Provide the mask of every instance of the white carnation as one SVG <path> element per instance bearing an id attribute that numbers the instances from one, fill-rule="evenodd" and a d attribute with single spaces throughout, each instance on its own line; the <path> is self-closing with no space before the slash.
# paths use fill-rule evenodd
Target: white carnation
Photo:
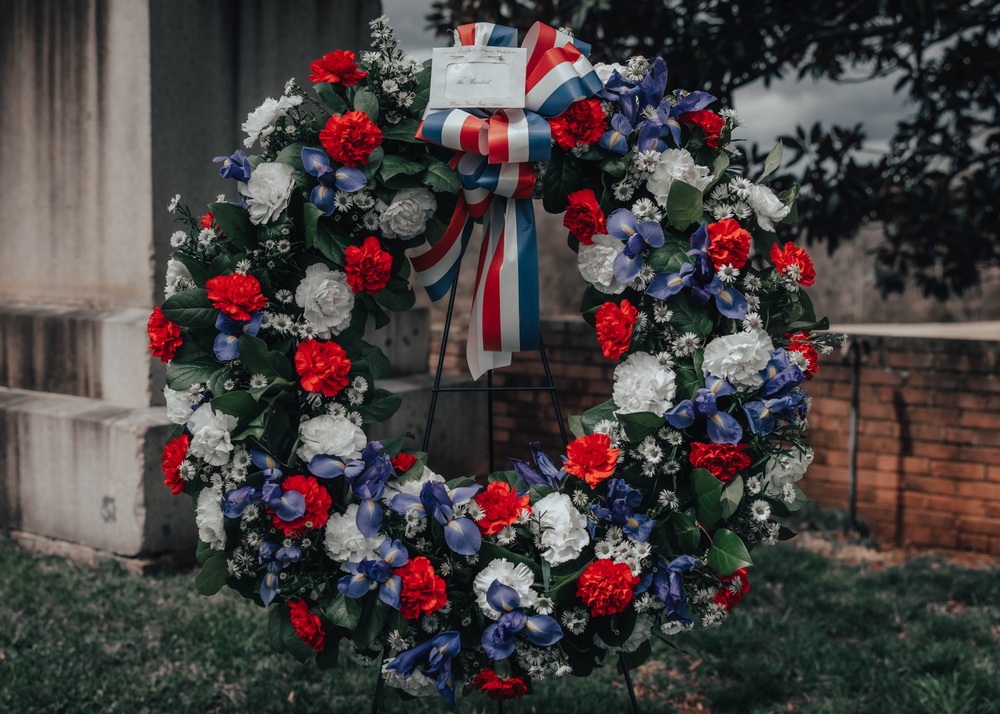
<path id="1" fill-rule="evenodd" d="M 286 207 L 294 188 L 293 169 L 290 165 L 279 163 L 262 163 L 253 170 L 251 177 L 247 183 L 238 183 L 239 192 L 246 197 L 250 221 L 256 225 L 268 223 L 276 219 Z"/>
<path id="2" fill-rule="evenodd" d="M 398 191 L 393 199 L 391 204 L 381 212 L 381 227 L 385 238 L 411 238 L 424 232 L 427 221 L 433 214 L 436 209 L 436 200 L 431 192 L 423 188 L 409 188 Z"/>
<path id="3" fill-rule="evenodd" d="M 587 518 L 576 509 L 569 495 L 561 493 L 552 493 L 538 501 L 533 507 L 533 527 L 537 529 L 543 558 L 554 566 L 567 562 L 579 556 L 590 541 L 587 525 Z"/>
<path id="4" fill-rule="evenodd" d="M 179 261 L 172 258 L 168 260 L 164 293 L 167 298 L 178 292 L 179 286 L 185 289 L 189 286 L 193 287 L 193 279 L 189 270 L 186 265 Z"/>
<path id="5" fill-rule="evenodd" d="M 192 434 L 190 453 L 195 456 L 214 466 L 220 466 L 228 464 L 234 446 L 231 441 L 231 432 L 236 428 L 238 421 L 236 417 L 220 411 L 214 411 L 209 403 L 197 408 L 188 421 L 188 428 Z"/>
<path id="6" fill-rule="evenodd" d="M 401 676 L 393 669 L 389 669 L 388 665 L 394 661 L 395 657 L 386 660 L 382 667 L 382 677 L 385 685 L 401 690 L 414 697 L 426 697 L 438 694 L 436 681 L 427 677 L 418 670 L 414 670 L 408 679 Z"/>
<path id="7" fill-rule="evenodd" d="M 224 550 L 226 541 L 226 534 L 224 528 L 224 517 L 222 509 L 222 497 L 221 486 L 212 488 L 204 488 L 198 496 L 196 507 L 196 521 L 199 539 L 210 546 L 214 550 Z"/>
<path id="8" fill-rule="evenodd" d="M 538 599 L 536 594 L 532 589 L 534 578 L 532 571 L 523 563 L 514 564 L 503 558 L 492 561 L 475 577 L 473 585 L 479 607 L 486 616 L 494 620 L 498 620 L 502 614 L 490 607 L 487 598 L 487 593 L 489 588 L 495 580 L 515 590 L 521 598 L 521 607 L 532 607 Z"/>
<path id="9" fill-rule="evenodd" d="M 764 382 L 759 372 L 765 368 L 770 358 L 770 354 L 774 349 L 771 339 L 766 332 L 759 330 L 750 330 L 714 339 L 706 347 L 704 351 L 703 371 L 706 376 L 711 375 L 725 379 L 735 386 L 756 388 Z"/>
<path id="10" fill-rule="evenodd" d="M 617 413 L 622 414 L 645 412 L 661 415 L 671 408 L 675 394 L 675 375 L 672 369 L 664 367 L 656 356 L 643 352 L 635 352 L 615 368 L 614 375 L 613 400 L 618 407 Z"/>
<path id="11" fill-rule="evenodd" d="M 192 408 L 201 401 L 201 396 L 193 394 L 189 390 L 177 391 L 165 386 L 163 392 L 166 403 L 168 419 L 175 424 L 182 425 L 186 425 L 193 414 Z"/>
<path id="12" fill-rule="evenodd" d="M 594 65 L 593 68 L 601 81 L 602 85 L 606 85 L 614 71 L 618 71 L 620 75 L 625 75 L 625 67 L 618 63 L 611 63 L 611 64 L 600 62 Z"/>
<path id="13" fill-rule="evenodd" d="M 625 244 L 621 241 L 604 234 L 593 235 L 593 245 L 580 245 L 578 252 L 578 264 L 580 272 L 583 278 L 601 292 L 607 294 L 619 294 L 627 287 L 616 279 L 614 273 L 614 262 L 619 253 L 624 250 Z"/>
<path id="14" fill-rule="evenodd" d="M 690 153 L 682 149 L 668 149 L 661 153 L 645 186 L 661 206 L 666 207 L 668 195 L 672 184 L 676 179 L 703 191 L 711 181 L 710 169 L 696 164 Z"/>
<path id="15" fill-rule="evenodd" d="M 379 533 L 370 538 L 366 538 L 357 527 L 356 520 L 358 509 L 358 504 L 352 502 L 347 508 L 344 514 L 334 514 L 329 517 L 325 530 L 325 548 L 330 558 L 343 564 L 360 562 L 364 558 L 377 559 L 379 548 L 385 540 L 385 536 Z"/>
<path id="16" fill-rule="evenodd" d="M 781 221 L 790 213 L 790 207 L 783 204 L 770 188 L 762 185 L 753 184 L 749 189 L 749 194 L 747 201 L 756 214 L 758 223 L 763 230 L 774 231 L 773 221 Z"/>
<path id="17" fill-rule="evenodd" d="M 797 451 L 782 454 L 776 457 L 769 459 L 765 466 L 764 476 L 765 480 L 765 493 L 770 496 L 781 497 L 786 486 L 800 481 L 813 459 L 814 455 L 811 449 L 807 449 L 804 453 Z"/>
<path id="18" fill-rule="evenodd" d="M 317 263 L 307 267 L 305 276 L 298 286 L 295 295 L 295 302 L 303 308 L 306 320 L 316 328 L 317 334 L 323 337 L 340 334 L 350 323 L 355 297 L 347 281 L 345 273 L 330 269 L 322 263 Z"/>
<path id="19" fill-rule="evenodd" d="M 326 414 L 301 422 L 299 429 L 301 445 L 297 451 L 298 456 L 306 465 L 317 455 L 337 456 L 345 460 L 358 458 L 368 441 L 362 429 L 345 416 L 338 416 Z"/>
<path id="20" fill-rule="evenodd" d="M 291 108 L 300 104 L 303 100 L 301 96 L 283 96 L 278 100 L 268 98 L 258 107 L 250 112 L 242 126 L 243 131 L 248 135 L 244 142 L 246 148 L 252 147 L 259 138 L 269 136 L 275 129 L 277 121 L 286 115 Z"/>
<path id="21" fill-rule="evenodd" d="M 410 479 L 405 481 L 393 480 L 386 484 L 383 500 L 386 504 L 390 503 L 393 497 L 401 493 L 413 496 L 419 496 L 422 489 L 425 484 L 433 482 L 445 482 L 444 478 L 424 465 L 423 473 L 419 479 Z"/>

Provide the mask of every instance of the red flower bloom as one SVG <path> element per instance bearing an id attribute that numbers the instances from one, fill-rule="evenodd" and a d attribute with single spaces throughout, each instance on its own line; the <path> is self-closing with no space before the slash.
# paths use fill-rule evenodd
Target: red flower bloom
<path id="1" fill-rule="evenodd" d="M 299 638 L 315 651 L 319 652 L 323 650 L 325 645 L 325 635 L 322 630 L 320 618 L 311 612 L 307 603 L 300 599 L 289 603 L 290 620 Z"/>
<path id="2" fill-rule="evenodd" d="M 632 331 L 638 316 L 638 311 L 627 299 L 623 299 L 619 306 L 612 302 L 606 302 L 596 311 L 596 333 L 604 356 L 609 359 L 618 359 L 629 349 L 632 337 Z"/>
<path id="3" fill-rule="evenodd" d="M 418 460 L 417 458 L 409 454 L 401 453 L 390 460 L 397 473 L 402 474 L 408 471 Z"/>
<path id="4" fill-rule="evenodd" d="M 602 135 L 607 129 L 607 122 L 600 101 L 596 99 L 583 99 L 573 103 L 560 115 L 549 120 L 552 137 L 561 148 L 567 151 L 580 145 L 587 146 L 599 140 Z"/>
<path id="5" fill-rule="evenodd" d="M 368 74 L 364 71 L 360 71 L 356 62 L 354 51 L 335 50 L 312 62 L 310 66 L 310 81 L 315 83 L 326 82 L 335 84 L 339 83 L 343 86 L 354 86 Z"/>
<path id="6" fill-rule="evenodd" d="M 294 537 L 300 537 L 310 530 L 322 528 L 327 522 L 332 501 L 329 493 L 313 476 L 293 475 L 285 478 L 281 485 L 282 491 L 296 491 L 303 495 L 305 502 L 305 511 L 303 515 L 290 521 L 284 521 L 272 512 L 272 524 L 287 536 Z"/>
<path id="7" fill-rule="evenodd" d="M 184 432 L 180 436 L 167 442 L 163 448 L 162 457 L 162 470 L 164 474 L 164 483 L 171 491 L 174 496 L 184 492 L 184 483 L 179 474 L 179 467 L 186 457 L 190 442 L 189 436 Z"/>
<path id="8" fill-rule="evenodd" d="M 750 589 L 750 585 L 747 574 L 747 568 L 741 568 L 730 575 L 722 578 L 723 585 L 716 595 L 714 602 L 727 610 L 731 610 L 740 603 L 743 597 Z"/>
<path id="9" fill-rule="evenodd" d="M 315 340 L 308 340 L 301 343 L 297 349 L 295 357 L 295 368 L 300 377 L 300 382 L 303 389 L 309 392 L 318 392 L 328 397 L 333 397 L 346 387 L 349 381 L 347 376 L 351 368 L 351 361 L 346 357 L 346 353 L 340 345 L 334 342 Z"/>
<path id="10" fill-rule="evenodd" d="M 208 212 L 199 218 L 199 222 L 200 226 L 204 229 L 211 228 L 215 220 L 215 216 L 212 212 Z"/>
<path id="11" fill-rule="evenodd" d="M 607 232 L 605 216 L 598 203 L 593 190 L 589 189 L 582 189 L 571 193 L 567 195 L 568 203 L 563 223 L 577 239 L 582 244 L 591 245 L 593 236 L 598 233 L 603 234 Z"/>
<path id="12" fill-rule="evenodd" d="M 349 167 L 355 167 L 367 163 L 371 153 L 382 144 L 382 132 L 362 111 L 354 110 L 341 115 L 332 115 L 319 135 L 320 141 L 330 158 Z"/>
<path id="13" fill-rule="evenodd" d="M 257 278 L 249 274 L 233 273 L 235 274 L 218 276 L 208 280 L 205 285 L 210 303 L 224 314 L 236 321 L 246 321 L 251 319 L 251 313 L 262 310 L 267 304 L 268 300 L 261 292 L 261 287 Z"/>
<path id="14" fill-rule="evenodd" d="M 409 560 L 407 564 L 393 571 L 393 575 L 399 575 L 402 580 L 400 596 L 400 611 L 405 619 L 418 619 L 422 616 L 431 614 L 447 605 L 446 584 L 443 578 L 438 576 L 427 557 L 419 556 Z"/>
<path id="15" fill-rule="evenodd" d="M 750 466 L 752 462 L 750 457 L 746 453 L 749 445 L 740 443 L 735 445 L 721 444 L 709 444 L 694 442 L 691 446 L 689 461 L 695 468 L 708 470 L 721 481 L 729 483 L 737 474 Z"/>
<path id="16" fill-rule="evenodd" d="M 807 287 L 814 285 L 816 275 L 813 262 L 805 250 L 789 242 L 780 247 L 777 243 L 772 246 L 770 253 L 770 258 L 777 271 L 802 286 Z"/>
<path id="17" fill-rule="evenodd" d="M 153 310 L 147 323 L 147 331 L 149 339 L 149 348 L 154 356 L 160 358 L 162 362 L 166 362 L 174 358 L 177 350 L 183 343 L 180 326 L 166 318 L 163 314 L 161 309 L 158 305 Z"/>
<path id="18" fill-rule="evenodd" d="M 499 677 L 494 670 L 487 668 L 478 673 L 472 681 L 472 685 L 477 688 L 492 700 L 500 701 L 522 697 L 527 693 L 528 689 L 523 679 L 519 677 L 503 678 Z"/>
<path id="19" fill-rule="evenodd" d="M 506 526 L 514 524 L 524 509 L 531 510 L 529 505 L 530 497 L 526 492 L 522 497 L 506 481 L 495 481 L 489 483 L 486 488 L 473 498 L 486 515 L 476 523 L 482 534 L 487 535 L 498 533 Z"/>
<path id="20" fill-rule="evenodd" d="M 791 340 L 787 349 L 789 353 L 794 352 L 799 354 L 805 362 L 805 366 L 801 368 L 807 380 L 811 380 L 815 376 L 819 369 L 819 356 L 817 350 L 813 347 L 810 335 L 806 332 L 799 332 L 785 335 Z"/>
<path id="21" fill-rule="evenodd" d="M 593 488 L 613 474 L 615 470 L 620 449 L 611 448 L 611 440 L 607 435 L 595 433 L 577 438 L 567 446 L 567 459 L 562 468 L 568 473 L 583 479 Z"/>
<path id="22" fill-rule="evenodd" d="M 727 218 L 708 225 L 709 245 L 707 251 L 714 265 L 717 269 L 725 265 L 731 265 L 738 269 L 742 269 L 748 260 L 751 238 L 749 232 L 742 228 L 737 221 L 731 218 Z"/>
<path id="23" fill-rule="evenodd" d="M 583 572 L 578 580 L 577 595 L 590 609 L 593 616 L 617 614 L 624 611 L 633 598 L 633 587 L 640 582 L 640 578 L 633 576 L 631 569 L 624 563 L 617 563 L 609 559 L 600 559 L 590 563 Z"/>
<path id="24" fill-rule="evenodd" d="M 687 112 L 681 115 L 681 120 L 688 124 L 695 125 L 702 129 L 708 146 L 712 148 L 718 148 L 720 136 L 725 126 L 725 120 L 721 117 L 713 112 L 708 110 L 696 110 L 698 111 Z"/>
<path id="25" fill-rule="evenodd" d="M 345 249 L 345 266 L 347 281 L 354 293 L 364 292 L 370 295 L 378 292 L 384 288 L 389 280 L 391 272 L 392 258 L 388 252 L 381 249 L 378 239 L 374 236 L 368 236 L 361 247 L 351 245 Z"/>

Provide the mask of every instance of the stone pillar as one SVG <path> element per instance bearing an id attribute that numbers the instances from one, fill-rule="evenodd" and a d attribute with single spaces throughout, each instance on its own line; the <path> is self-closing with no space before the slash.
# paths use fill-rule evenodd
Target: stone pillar
<path id="1" fill-rule="evenodd" d="M 287 76 L 306 81 L 309 61 L 330 49 L 367 45 L 367 20 L 379 13 L 378 0 L 74 0 L 4 0 L 0 36 L 0 305 L 0 526 L 129 556 L 189 547 L 194 537 L 189 498 L 172 498 L 163 486 L 158 455 L 169 428 L 161 407 L 162 366 L 145 353 L 145 322 L 152 305 L 159 301 L 172 224 L 165 208 L 174 193 L 181 192 L 194 211 L 211 201 L 224 187 L 210 158 L 242 146 L 239 123 L 266 95 L 280 93 Z"/>

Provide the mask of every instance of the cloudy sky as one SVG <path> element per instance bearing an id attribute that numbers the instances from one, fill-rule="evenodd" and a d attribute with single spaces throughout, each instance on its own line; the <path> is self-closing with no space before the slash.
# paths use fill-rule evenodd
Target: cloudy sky
<path id="1" fill-rule="evenodd" d="M 860 84 L 837 85 L 831 82 L 797 81 L 791 78 L 774 82 L 767 89 L 759 82 L 739 90 L 735 99 L 736 107 L 746 122 L 739 135 L 748 141 L 771 146 L 779 135 L 791 133 L 799 123 L 809 128 L 816 120 L 825 125 L 853 126 L 858 123 L 864 124 L 868 137 L 867 147 L 874 157 L 886 150 L 888 140 L 894 132 L 895 125 L 906 109 L 903 100 L 892 93 L 893 77 Z M 432 47 L 444 45 L 444 41 L 426 29 L 425 17 L 431 0 L 382 0 L 383 9 L 395 29 L 403 47 L 420 59 L 430 57 Z"/>

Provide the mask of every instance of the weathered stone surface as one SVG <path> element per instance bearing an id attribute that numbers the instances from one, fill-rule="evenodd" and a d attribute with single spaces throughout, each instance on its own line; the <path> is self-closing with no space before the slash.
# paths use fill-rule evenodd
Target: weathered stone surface
<path id="1" fill-rule="evenodd" d="M 379 330 L 374 330 L 370 324 L 364 339 L 368 342 L 381 348 L 391 362 L 393 369 L 393 377 L 399 378 L 411 375 L 427 374 L 430 345 L 430 314 L 427 308 L 422 307 L 413 309 L 405 313 L 393 313 L 391 323 Z"/>

